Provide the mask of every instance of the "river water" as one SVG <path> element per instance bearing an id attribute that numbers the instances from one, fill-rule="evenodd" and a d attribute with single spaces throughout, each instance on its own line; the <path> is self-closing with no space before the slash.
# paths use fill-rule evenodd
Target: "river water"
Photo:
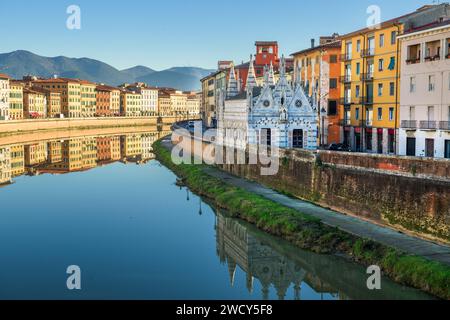
<path id="1" fill-rule="evenodd" d="M 356 299 L 426 299 L 431 298 L 420 291 L 400 286 L 386 279 L 382 279 L 382 289 L 378 291 L 367 290 L 365 269 L 340 257 L 314 254 L 297 249 L 284 241 L 270 236 L 245 223 L 229 218 L 225 212 L 219 212 L 187 189 L 176 185 L 176 176 L 154 159 L 151 144 L 166 133 L 155 130 L 139 133 L 100 135 L 90 132 L 88 136 L 16 142 L 0 146 L 0 299 L 301 299 L 305 300 Z M 81 290 L 67 290 L 67 268 L 74 265 L 81 269 Z"/>

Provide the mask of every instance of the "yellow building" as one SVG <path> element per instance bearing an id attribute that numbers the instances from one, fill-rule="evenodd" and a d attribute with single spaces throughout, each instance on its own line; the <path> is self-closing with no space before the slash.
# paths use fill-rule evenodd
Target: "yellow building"
<path id="1" fill-rule="evenodd" d="M 88 169 L 95 168 L 97 165 L 97 143 L 96 138 L 83 138 L 82 141 L 82 169 Z"/>
<path id="2" fill-rule="evenodd" d="M 357 151 L 390 154 L 396 153 L 398 120 L 399 116 L 400 47 L 396 37 L 406 29 L 413 28 L 436 21 L 447 10 L 445 5 L 425 6 L 412 13 L 381 23 L 378 28 L 365 28 L 342 36 L 341 61 L 341 85 L 340 114 L 344 116 L 341 122 L 344 142 Z"/>
<path id="3" fill-rule="evenodd" d="M 49 118 L 56 118 L 60 117 L 61 113 L 61 93 L 54 91 L 38 86 L 33 86 L 32 85 L 31 90 L 39 92 L 45 95 L 46 97 L 46 117 Z"/>
<path id="4" fill-rule="evenodd" d="M 123 116 L 130 117 L 139 117 L 141 114 L 142 97 L 141 94 L 131 91 L 126 90 L 122 90 L 121 93 L 120 97 L 121 113 Z"/>
<path id="5" fill-rule="evenodd" d="M 53 141 L 48 143 L 48 162 L 52 164 L 61 162 L 63 157 L 62 158 L 63 144 L 61 141 Z"/>
<path id="6" fill-rule="evenodd" d="M 125 136 L 121 136 L 121 144 L 122 158 L 133 158 L 141 155 L 142 153 L 142 140 L 140 135 L 129 135 Z"/>
<path id="7" fill-rule="evenodd" d="M 11 154 L 11 173 L 12 177 L 15 177 L 23 175 L 25 171 L 25 150 L 24 145 L 17 145 L 15 146 L 11 146 L 10 150 Z"/>
<path id="8" fill-rule="evenodd" d="M 170 116 L 174 113 L 173 112 L 171 108 L 171 100 L 170 95 L 168 92 L 160 90 L 158 97 L 158 105 L 159 115 L 162 116 Z"/>
<path id="9" fill-rule="evenodd" d="M 21 82 L 12 80 L 11 82 L 10 80 L 10 85 L 9 116 L 10 120 L 20 120 L 24 118 L 23 105 L 23 94 L 24 84 Z"/>
<path id="10" fill-rule="evenodd" d="M 28 167 L 32 167 L 43 163 L 46 162 L 47 158 L 47 153 L 48 151 L 46 142 L 41 142 L 39 143 L 25 146 L 25 165 Z"/>
<path id="11" fill-rule="evenodd" d="M 81 116 L 89 118 L 90 117 L 95 117 L 96 111 L 96 105 L 97 101 L 96 92 L 96 84 L 85 80 L 79 80 L 80 87 L 81 99 Z"/>
<path id="12" fill-rule="evenodd" d="M 56 78 L 58 79 L 33 80 L 31 84 L 45 88 L 53 92 L 57 92 L 61 94 L 61 113 L 66 117 L 72 118 L 76 118 L 81 117 L 81 86 L 78 80 L 65 78 Z"/>
<path id="13" fill-rule="evenodd" d="M 111 160 L 116 161 L 121 159 L 121 140 L 120 136 L 115 136 L 110 138 L 111 150 Z"/>
<path id="14" fill-rule="evenodd" d="M 47 98 L 44 93 L 27 88 L 24 88 L 23 93 L 23 105 L 24 117 L 28 119 L 35 119 L 46 118 L 47 112 Z"/>
<path id="15" fill-rule="evenodd" d="M 187 97 L 186 106 L 187 112 L 190 118 L 199 118 L 201 114 L 201 94 L 193 93 L 188 93 Z"/>

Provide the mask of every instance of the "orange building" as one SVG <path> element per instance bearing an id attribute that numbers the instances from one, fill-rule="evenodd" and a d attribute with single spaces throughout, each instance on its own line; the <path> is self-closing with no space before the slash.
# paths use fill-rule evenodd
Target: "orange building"
<path id="1" fill-rule="evenodd" d="M 255 43 L 256 49 L 256 53 L 254 57 L 254 64 L 255 74 L 257 78 L 264 76 L 264 67 L 268 66 L 273 65 L 275 72 L 277 72 L 279 68 L 280 62 L 278 41 L 258 41 Z M 246 62 L 239 65 L 235 66 L 235 70 L 239 83 L 238 85 L 240 90 L 245 88 L 249 70 L 250 62 Z M 293 59 L 286 59 L 286 72 L 290 72 L 293 67 Z"/>
<path id="2" fill-rule="evenodd" d="M 321 145 L 325 145 L 341 142 L 341 129 L 339 121 L 341 119 L 339 110 L 340 88 L 341 84 L 340 80 L 341 68 L 340 62 L 341 42 L 338 38 L 337 33 L 329 37 L 321 37 L 319 45 L 315 46 L 314 39 L 310 48 L 291 54 L 294 58 L 294 79 L 299 79 L 307 92 L 312 97 L 314 86 L 318 94 L 320 117 L 319 132 Z"/>
<path id="3" fill-rule="evenodd" d="M 97 159 L 99 162 L 103 162 L 110 161 L 112 156 L 111 149 L 111 138 L 109 137 L 98 137 L 96 138 L 97 146 Z"/>

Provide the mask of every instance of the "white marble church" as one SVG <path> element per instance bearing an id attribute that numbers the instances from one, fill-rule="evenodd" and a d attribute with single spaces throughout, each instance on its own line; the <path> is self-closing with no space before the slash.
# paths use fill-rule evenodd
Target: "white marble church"
<path id="1" fill-rule="evenodd" d="M 316 150 L 318 142 L 318 111 L 316 94 L 311 97 L 307 96 L 301 85 L 301 78 L 296 80 L 294 84 L 288 82 L 285 69 L 284 56 L 281 61 L 279 82 L 275 83 L 273 66 L 265 68 L 264 82 L 263 86 L 258 86 L 254 69 L 253 60 L 251 58 L 246 88 L 240 91 L 240 81 L 236 77 L 234 66 L 230 71 L 227 92 L 221 94 L 218 111 L 218 142 L 228 146 L 234 146 L 238 148 L 246 148 L 248 144 L 252 145 L 259 144 L 283 148 L 296 148 Z"/>

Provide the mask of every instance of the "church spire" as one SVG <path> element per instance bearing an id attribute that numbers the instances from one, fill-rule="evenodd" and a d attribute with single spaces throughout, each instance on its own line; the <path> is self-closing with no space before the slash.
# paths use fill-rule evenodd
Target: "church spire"
<path id="1" fill-rule="evenodd" d="M 232 64 L 229 74 L 229 79 L 226 96 L 228 97 L 226 98 L 230 98 L 237 95 L 239 92 L 237 79 L 236 81 L 236 75 L 234 65 Z"/>
<path id="2" fill-rule="evenodd" d="M 250 56 L 250 61 L 248 74 L 246 86 L 248 91 L 252 90 L 253 88 L 257 86 L 256 76 L 255 73 L 254 64 L 253 55 Z"/>
<path id="3" fill-rule="evenodd" d="M 275 81 L 274 70 L 273 63 L 271 62 L 269 70 L 269 74 L 268 81 L 269 85 L 275 85 Z"/>

